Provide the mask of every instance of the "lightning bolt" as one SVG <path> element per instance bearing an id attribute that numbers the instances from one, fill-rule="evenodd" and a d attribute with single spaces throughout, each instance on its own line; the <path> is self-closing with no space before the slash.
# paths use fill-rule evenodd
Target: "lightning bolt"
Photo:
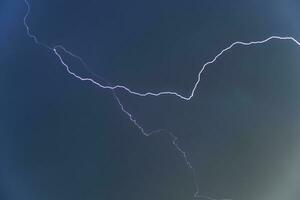
<path id="1" fill-rule="evenodd" d="M 159 129 L 149 132 L 145 131 L 143 127 L 139 124 L 132 114 L 128 111 L 126 109 L 117 95 L 114 89 L 112 92 L 114 98 L 118 104 L 122 111 L 122 112 L 126 114 L 129 119 L 140 131 L 144 136 L 148 137 L 152 135 L 153 134 L 160 133 L 164 133 L 170 136 L 172 144 L 176 149 L 183 157 L 185 162 L 188 167 L 192 172 L 193 182 L 196 189 L 194 194 L 194 198 L 200 199 L 199 198 L 211 200 L 218 200 L 208 196 L 200 195 L 199 194 L 199 186 L 196 177 L 196 171 L 189 160 L 188 157 L 187 153 L 180 147 L 177 141 L 178 141 L 178 137 L 177 137 L 170 131 L 166 129 Z M 92 72 L 90 69 L 81 57 L 71 52 L 61 45 L 58 45 L 52 50 L 56 53 L 57 53 L 57 49 L 60 49 L 69 55 L 77 59 L 81 62 L 83 66 L 89 73 L 98 78 L 109 85 L 111 85 L 111 83 L 110 83 L 102 77 Z M 59 54 L 55 54 L 59 57 L 61 61 L 61 57 L 60 54 Z M 68 71 L 69 71 L 69 69 L 68 65 L 64 65 L 66 66 Z M 37 40 L 39 45 L 40 42 Z"/>
<path id="2" fill-rule="evenodd" d="M 190 93 L 190 95 L 186 96 L 173 91 L 148 92 L 140 92 L 134 91 L 127 87 L 123 85 L 112 85 L 102 84 L 89 77 L 82 77 L 71 71 L 70 67 L 66 64 L 61 55 L 58 53 L 57 48 L 61 48 L 67 53 L 72 56 L 75 57 L 81 61 L 84 61 L 80 57 L 73 54 L 61 45 L 56 45 L 58 46 L 51 47 L 44 43 L 40 42 L 36 35 L 32 34 L 29 27 L 27 23 L 27 19 L 31 10 L 29 5 L 28 0 L 24 0 L 27 6 L 27 11 L 23 20 L 27 31 L 27 35 L 34 40 L 36 44 L 40 45 L 54 52 L 59 59 L 61 63 L 66 69 L 69 74 L 82 81 L 86 81 L 91 83 L 103 89 L 107 89 L 111 90 L 122 89 L 132 95 L 140 96 L 141 97 L 154 96 L 156 97 L 166 95 L 172 95 L 186 101 L 190 101 L 194 97 L 195 91 L 196 91 L 201 80 L 202 73 L 204 72 L 208 65 L 213 64 L 220 57 L 226 52 L 230 50 L 234 47 L 239 45 L 243 46 L 247 46 L 263 44 L 268 42 L 272 40 L 288 40 L 293 42 L 300 47 L 300 42 L 293 37 L 289 36 L 271 36 L 267 38 L 262 40 L 246 42 L 238 41 L 235 42 L 223 49 L 211 60 L 205 63 L 201 68 L 197 76 L 197 80 L 194 85 Z"/>
<path id="3" fill-rule="evenodd" d="M 189 95 L 185 95 L 172 91 L 146 92 L 141 92 L 135 91 L 123 85 L 114 85 L 109 82 L 102 77 L 92 72 L 82 58 L 68 50 L 62 45 L 56 45 L 52 47 L 45 43 L 40 41 L 36 35 L 32 33 L 30 28 L 27 22 L 27 18 L 28 18 L 31 12 L 31 8 L 30 4 L 28 0 L 24 0 L 27 8 L 25 15 L 23 19 L 23 23 L 26 29 L 27 36 L 33 40 L 37 45 L 41 46 L 50 51 L 57 57 L 60 62 L 65 68 L 68 74 L 80 80 L 81 81 L 88 82 L 102 89 L 106 89 L 111 90 L 114 98 L 122 111 L 129 119 L 140 131 L 143 135 L 148 137 L 156 133 L 163 133 L 169 135 L 171 139 L 172 144 L 181 155 L 182 155 L 187 166 L 192 172 L 193 180 L 195 188 L 194 198 L 198 199 L 217 200 L 231 200 L 226 198 L 220 199 L 212 198 L 212 197 L 198 194 L 200 193 L 199 186 L 196 177 L 196 171 L 195 169 L 189 160 L 187 153 L 179 146 L 178 142 L 178 138 L 170 131 L 166 129 L 158 129 L 153 131 L 147 132 L 137 121 L 134 117 L 125 107 L 117 95 L 117 90 L 125 90 L 128 94 L 133 95 L 140 97 L 154 96 L 155 97 L 164 96 L 168 95 L 177 97 L 185 101 L 190 101 L 194 96 L 196 91 L 199 86 L 201 79 L 203 73 L 209 65 L 213 64 L 224 54 L 232 49 L 236 46 L 245 46 L 258 45 L 266 43 L 272 40 L 279 40 L 290 41 L 299 46 L 300 48 L 300 42 L 293 37 L 289 36 L 279 36 L 273 35 L 262 40 L 252 41 L 247 42 L 239 41 L 234 42 L 230 45 L 219 52 L 215 57 L 204 64 L 200 69 L 197 75 L 197 79 L 192 88 Z M 83 77 L 79 75 L 72 71 L 70 66 L 65 62 L 61 53 L 59 53 L 59 50 L 80 61 L 84 68 L 94 77 L 96 77 L 102 81 L 101 83 L 90 77 Z"/>
<path id="4" fill-rule="evenodd" d="M 192 175 L 195 188 L 194 198 L 204 198 L 210 200 L 217 200 L 208 196 L 199 195 L 199 186 L 196 177 L 196 171 L 189 160 L 186 152 L 179 146 L 178 142 L 178 138 L 170 131 L 166 129 L 159 129 L 152 131 L 148 132 L 144 129 L 142 125 L 140 125 L 134 117 L 125 107 L 117 95 L 115 90 L 120 88 L 124 89 L 132 94 L 136 94 L 128 89 L 124 86 L 111 86 L 111 83 L 106 80 L 102 77 L 92 72 L 88 66 L 81 57 L 75 54 L 68 50 L 62 45 L 57 45 L 52 47 L 38 40 L 38 37 L 32 33 L 28 24 L 27 19 L 31 11 L 30 3 L 26 0 L 24 1 L 27 7 L 26 13 L 23 19 L 24 26 L 25 26 L 28 37 L 32 39 L 36 44 L 41 46 L 54 53 L 59 59 L 61 63 L 66 69 L 69 74 L 83 81 L 88 81 L 104 89 L 110 89 L 114 98 L 118 104 L 123 113 L 126 114 L 129 119 L 140 131 L 144 136 L 148 137 L 156 133 L 164 133 L 169 135 L 171 139 L 172 144 L 176 149 L 183 157 L 185 162 L 188 167 L 192 172 Z M 65 63 L 62 57 L 58 52 L 58 50 L 61 50 L 72 57 L 80 61 L 83 67 L 93 76 L 103 81 L 107 85 L 103 85 L 91 78 L 83 78 L 71 71 L 69 66 Z M 138 95 L 140 96 L 139 93 L 136 93 Z"/>
<path id="5" fill-rule="evenodd" d="M 190 101 L 194 96 L 195 92 L 198 87 L 201 80 L 201 76 L 203 72 L 204 72 L 208 65 L 213 64 L 220 57 L 226 52 L 230 50 L 234 47 L 238 45 L 247 46 L 262 44 L 263 44 L 272 40 L 288 40 L 293 42 L 299 46 L 300 48 L 300 42 L 298 42 L 295 38 L 288 36 L 284 37 L 278 36 L 271 36 L 263 40 L 247 42 L 236 41 L 229 46 L 224 49 L 219 53 L 211 60 L 205 63 L 201 68 L 201 69 L 198 74 L 197 79 L 191 91 L 190 95 L 186 96 L 183 95 L 173 91 L 150 92 L 140 92 L 134 91 L 127 87 L 123 85 L 113 85 L 115 86 L 105 85 L 100 83 L 92 79 L 93 78 L 82 77 L 78 75 L 71 71 L 69 66 L 65 63 L 61 55 L 57 52 L 56 47 L 52 49 L 56 55 L 59 59 L 62 65 L 64 65 L 68 73 L 73 76 L 81 80 L 82 81 L 87 81 L 98 86 L 103 89 L 109 89 L 111 90 L 122 89 L 129 93 L 130 94 L 142 97 L 153 96 L 157 97 L 159 96 L 168 95 L 172 95 L 186 101 Z"/>

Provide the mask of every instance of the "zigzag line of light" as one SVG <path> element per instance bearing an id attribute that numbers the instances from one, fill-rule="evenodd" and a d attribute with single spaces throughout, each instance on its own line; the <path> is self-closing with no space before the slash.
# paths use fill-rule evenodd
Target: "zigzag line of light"
<path id="1" fill-rule="evenodd" d="M 184 96 L 176 92 L 172 91 L 163 91 L 155 93 L 156 92 L 138 92 L 134 91 L 127 87 L 123 85 L 116 85 L 112 86 L 99 83 L 91 78 L 82 77 L 78 75 L 71 71 L 69 66 L 64 62 L 61 55 L 57 52 L 56 48 L 61 46 L 57 46 L 53 47 L 53 48 L 45 44 L 40 42 L 35 35 L 31 34 L 30 29 L 26 22 L 26 20 L 30 12 L 30 6 L 27 0 L 25 0 L 27 5 L 28 9 L 24 18 L 24 24 L 26 28 L 28 36 L 33 39 L 36 43 L 45 47 L 50 50 L 54 51 L 54 52 L 58 57 L 61 62 L 66 68 L 69 74 L 83 81 L 88 81 L 104 89 L 108 89 L 113 90 L 118 89 L 122 89 L 126 91 L 131 94 L 143 97 L 151 96 L 174 95 L 184 100 L 188 101 L 192 99 L 199 84 L 201 80 L 201 76 L 204 71 L 208 65 L 212 64 L 221 56 L 227 51 L 238 45 L 247 46 L 253 45 L 262 44 L 274 39 L 281 40 L 287 40 L 291 41 L 300 46 L 300 42 L 293 37 L 289 36 L 271 36 L 263 40 L 253 41 L 247 42 L 237 41 L 233 43 L 229 46 L 225 48 L 212 59 L 204 64 L 198 74 L 197 79 L 195 83 L 189 96 Z M 68 51 L 68 53 L 72 53 Z"/>
<path id="2" fill-rule="evenodd" d="M 171 139 L 172 144 L 176 149 L 183 157 L 186 164 L 191 171 L 192 172 L 192 176 L 195 189 L 194 196 L 195 199 L 219 200 L 232 200 L 230 199 L 218 199 L 210 197 L 211 196 L 203 195 L 199 194 L 200 192 L 199 184 L 198 183 L 195 169 L 189 160 L 187 153 L 181 148 L 177 142 L 178 141 L 178 137 L 176 136 L 170 131 L 166 129 L 159 129 L 149 132 L 145 131 L 144 129 L 137 121 L 130 112 L 126 110 L 124 106 L 116 94 L 114 90 L 112 90 L 113 95 L 118 104 L 122 111 L 122 112 L 126 114 L 131 122 L 137 127 L 144 136 L 148 137 L 152 135 L 153 134 L 160 133 L 164 133 L 169 135 Z M 102 77 L 98 75 L 93 73 L 88 67 L 81 57 L 72 53 L 64 47 L 60 45 L 56 46 L 56 49 L 59 48 L 71 56 L 79 60 L 87 71 L 100 79 L 110 85 L 112 85 L 108 82 Z"/>
<path id="3" fill-rule="evenodd" d="M 184 100 L 191 100 L 201 80 L 201 76 L 203 72 L 209 64 L 212 64 L 221 56 L 227 51 L 231 49 L 235 46 L 237 45 L 248 46 L 258 44 L 262 44 L 267 42 L 273 39 L 282 40 L 288 40 L 292 41 L 299 46 L 300 46 L 300 42 L 298 41 L 294 38 L 289 36 L 285 37 L 279 36 L 271 36 L 263 40 L 247 42 L 236 41 L 226 48 L 224 49 L 218 54 L 210 61 L 206 62 L 202 67 L 198 74 L 198 77 L 196 83 L 195 83 L 190 95 L 186 97 L 176 92 L 170 91 L 156 92 L 158 93 L 151 92 L 147 92 L 143 93 L 134 91 L 125 86 L 121 85 L 110 86 L 101 84 L 91 78 L 87 78 L 81 77 L 70 70 L 69 66 L 65 63 L 60 55 L 56 50 L 56 47 L 53 48 L 38 41 L 37 37 L 35 35 L 31 34 L 29 27 L 26 22 L 26 20 L 30 12 L 30 8 L 29 3 L 25 0 L 26 3 L 28 7 L 28 9 L 24 18 L 24 22 L 27 32 L 28 36 L 32 38 L 36 43 L 45 47 L 50 50 L 53 50 L 55 53 L 59 58 L 61 62 L 66 68 L 69 74 L 70 74 L 79 79 L 83 81 L 88 81 L 104 89 L 109 89 L 113 90 L 118 89 L 122 89 L 130 93 L 131 94 L 144 97 L 147 96 L 153 96 L 170 95 L 174 95 Z"/>
<path id="4" fill-rule="evenodd" d="M 57 45 L 52 47 L 38 40 L 37 36 L 31 33 L 30 28 L 27 23 L 27 19 L 31 11 L 31 8 L 28 0 L 24 0 L 27 6 L 27 10 L 25 15 L 23 19 L 24 24 L 28 37 L 34 40 L 35 43 L 42 46 L 47 49 L 53 52 L 58 58 L 61 64 L 65 67 L 67 72 L 74 77 L 82 81 L 86 81 L 91 83 L 103 89 L 108 89 L 112 91 L 113 95 L 120 107 L 123 113 L 125 113 L 133 124 L 139 129 L 144 136 L 149 136 L 155 133 L 163 132 L 169 135 L 172 140 L 172 144 L 176 147 L 177 151 L 181 153 L 187 165 L 193 172 L 194 184 L 196 188 L 196 192 L 194 193 L 194 197 L 197 198 L 212 200 L 217 200 L 217 199 L 207 196 L 199 194 L 199 188 L 194 167 L 191 164 L 187 156 L 187 153 L 181 149 L 177 142 L 178 138 L 174 134 L 168 130 L 164 129 L 160 129 L 150 132 L 146 132 L 143 128 L 132 115 L 131 113 L 127 111 L 115 92 L 115 90 L 120 89 L 127 91 L 130 94 L 142 97 L 150 96 L 154 96 L 156 97 L 166 95 L 170 95 L 175 96 L 183 100 L 188 101 L 192 99 L 199 84 L 201 80 L 201 76 L 204 71 L 208 65 L 213 64 L 220 57 L 226 52 L 230 50 L 237 45 L 246 46 L 262 44 L 274 39 L 281 40 L 287 40 L 291 41 L 300 46 L 300 42 L 297 41 L 294 37 L 286 36 L 271 36 L 263 40 L 254 41 L 248 42 L 237 41 L 233 43 L 229 46 L 225 48 L 212 59 L 204 64 L 198 74 L 197 79 L 191 91 L 190 95 L 186 96 L 173 91 L 151 92 L 138 92 L 134 91 L 127 87 L 122 85 L 111 85 L 101 77 L 101 79 L 107 84 L 103 84 L 98 82 L 92 78 L 82 77 L 72 71 L 67 63 L 63 59 L 62 55 L 57 51 L 60 49 L 71 56 L 79 60 L 85 67 L 87 70 L 87 66 L 81 57 L 74 54 L 61 45 Z M 219 199 L 222 200 L 230 200 L 228 199 Z"/>
<path id="5" fill-rule="evenodd" d="M 119 106 L 121 108 L 122 112 L 126 114 L 131 122 L 138 128 L 143 135 L 147 137 L 153 135 L 151 134 L 159 133 L 163 133 L 168 134 L 171 138 L 172 143 L 173 145 L 176 149 L 183 157 L 187 166 L 192 172 L 192 176 L 195 188 L 194 198 L 197 198 L 213 200 L 218 200 L 211 197 L 199 194 L 200 190 L 199 191 L 199 186 L 196 177 L 196 171 L 189 160 L 187 154 L 177 143 L 178 139 L 172 132 L 166 129 L 160 129 L 149 132 L 146 132 L 144 129 L 137 121 L 130 112 L 126 110 L 124 106 L 116 94 L 114 90 L 112 90 L 113 95 Z M 79 60 L 87 71 L 94 76 L 98 77 L 100 79 L 110 85 L 112 85 L 108 82 L 102 77 L 98 75 L 93 73 L 88 67 L 81 57 L 78 56 L 74 54 L 61 45 L 59 45 L 55 47 L 57 48 L 55 49 L 59 48 L 71 56 Z"/>
<path id="6" fill-rule="evenodd" d="M 168 134 L 171 138 L 173 140 L 171 140 L 173 145 L 176 149 L 183 157 L 188 168 L 191 169 L 195 188 L 194 198 L 202 198 L 212 200 L 217 200 L 208 196 L 200 195 L 199 194 L 199 189 L 198 182 L 197 182 L 195 169 L 192 165 L 189 160 L 186 152 L 181 148 L 180 147 L 177 142 L 178 138 L 170 131 L 165 129 L 160 129 L 149 132 L 146 132 L 144 129 L 137 121 L 130 112 L 127 111 L 117 95 L 113 89 L 112 92 L 114 98 L 117 102 L 123 113 L 125 113 L 133 124 L 140 130 L 143 135 L 148 137 L 155 133 L 164 133 Z M 111 85 L 111 84 L 102 77 L 98 75 L 93 73 L 88 67 L 87 65 L 81 57 L 74 54 L 61 45 L 57 45 L 53 48 L 44 43 L 40 42 L 36 36 L 30 32 L 30 29 L 28 25 L 26 20 L 30 13 L 30 5 L 27 0 L 24 0 L 27 6 L 27 11 L 23 20 L 24 21 L 24 25 L 26 28 L 27 34 L 30 38 L 34 40 L 35 43 L 44 47 L 49 50 L 53 51 L 58 57 L 63 65 L 67 68 L 67 71 L 76 77 L 81 79 L 81 77 L 77 76 L 75 73 L 71 72 L 67 64 L 64 63 L 59 53 L 58 55 L 57 49 L 60 49 L 69 55 L 79 60 L 87 71 L 94 76 L 97 77 L 106 83 L 106 84 Z M 92 79 L 88 80 L 98 85 L 98 83 Z"/>
<path id="7" fill-rule="evenodd" d="M 261 44 L 265 43 L 271 40 L 277 39 L 278 40 L 287 40 L 292 41 L 299 46 L 300 46 L 300 42 L 298 42 L 295 38 L 291 37 L 273 36 L 271 36 L 267 38 L 266 39 L 257 41 L 245 42 L 238 41 L 231 44 L 231 45 L 224 49 L 218 54 L 210 61 L 206 62 L 202 67 L 198 74 L 198 77 L 196 82 L 193 87 L 190 95 L 188 96 L 184 96 L 176 92 L 170 91 L 164 91 L 155 93 L 153 92 L 147 92 L 143 93 L 134 91 L 125 86 L 121 85 L 116 85 L 112 86 L 106 85 L 101 84 L 90 78 L 81 77 L 70 70 L 70 67 L 65 63 L 60 55 L 56 50 L 55 48 L 53 49 L 56 55 L 57 55 L 61 62 L 66 68 L 69 74 L 70 74 L 79 79 L 83 81 L 88 81 L 104 89 L 109 89 L 113 90 L 118 89 L 122 89 L 126 91 L 131 94 L 143 97 L 150 96 L 151 96 L 174 95 L 184 100 L 188 101 L 192 99 L 199 84 L 201 80 L 201 76 L 204 71 L 208 65 L 212 64 L 221 56 L 227 51 L 238 45 L 247 46 Z"/>
<path id="8" fill-rule="evenodd" d="M 128 117 L 133 124 L 139 129 L 144 136 L 150 136 L 153 134 L 162 132 L 168 134 L 171 138 L 172 143 L 175 147 L 179 153 L 181 153 L 185 160 L 187 165 L 193 172 L 193 176 L 196 176 L 195 171 L 195 170 L 189 160 L 186 152 L 182 150 L 182 149 L 177 143 L 178 137 L 177 137 L 170 131 L 166 129 L 159 129 L 149 132 L 145 131 L 144 129 L 137 121 L 130 112 L 126 110 L 124 106 L 114 91 L 115 90 L 112 90 L 114 98 L 115 98 L 121 109 Z M 99 78 L 103 81 L 110 85 L 112 85 L 102 77 L 98 75 L 93 73 L 88 67 L 81 57 L 71 52 L 64 47 L 60 45 L 57 45 L 55 49 L 59 48 L 71 56 L 79 60 L 87 71 L 95 76 Z M 59 57 L 61 56 L 59 55 L 58 55 Z M 198 193 L 197 191 L 196 194 Z M 194 195 L 197 196 L 199 195 Z"/>

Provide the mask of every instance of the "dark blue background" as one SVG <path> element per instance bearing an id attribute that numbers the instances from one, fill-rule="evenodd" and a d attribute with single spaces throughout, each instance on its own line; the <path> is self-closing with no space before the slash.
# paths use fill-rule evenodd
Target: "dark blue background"
<path id="1" fill-rule="evenodd" d="M 112 97 L 111 92 L 77 80 L 69 75 L 53 53 L 36 45 L 26 34 L 23 19 L 26 12 L 26 4 L 21 0 L 1 0 L 0 6 L 0 200 L 67 200 L 114 200 L 118 199 L 139 200 L 175 200 L 192 199 L 195 190 L 190 172 L 181 156 L 172 145 L 168 136 L 160 134 L 145 138 L 122 112 Z M 174 97 L 140 98 L 118 91 L 119 96 L 126 107 L 146 129 L 167 128 L 180 138 L 179 143 L 187 152 L 196 170 L 201 194 L 219 198 L 230 198 L 236 200 L 299 200 L 300 168 L 299 147 L 299 58 L 300 48 L 291 42 L 274 40 L 266 44 L 248 47 L 235 47 L 207 69 L 193 100 L 188 103 Z M 271 35 L 292 36 L 300 40 L 299 15 L 300 1 L 285 0 L 253 1 L 123 1 L 119 0 L 107 1 L 90 0 L 86 1 L 31 0 L 32 11 L 28 19 L 29 25 L 40 40 L 50 45 L 61 44 L 81 56 L 95 73 L 116 84 L 123 84 L 137 91 L 159 91 L 172 90 L 188 96 L 203 64 L 214 57 L 221 50 L 236 40 L 244 41 L 261 40 Z M 83 76 L 90 75 L 73 59 L 73 70 Z"/>

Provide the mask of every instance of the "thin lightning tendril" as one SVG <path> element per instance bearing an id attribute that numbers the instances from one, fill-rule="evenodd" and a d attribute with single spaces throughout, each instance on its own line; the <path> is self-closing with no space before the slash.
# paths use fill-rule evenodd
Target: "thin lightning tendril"
<path id="1" fill-rule="evenodd" d="M 198 183 L 196 177 L 196 172 L 189 160 L 186 152 L 182 150 L 182 149 L 178 144 L 177 142 L 178 138 L 170 131 L 166 129 L 158 129 L 150 132 L 146 132 L 144 129 L 137 121 L 130 112 L 127 111 L 119 98 L 114 90 L 112 90 L 113 96 L 117 102 L 123 113 L 125 113 L 133 124 L 138 128 L 143 135 L 147 137 L 153 135 L 151 134 L 159 133 L 163 133 L 168 134 L 171 138 L 172 144 L 176 149 L 183 157 L 187 166 L 192 172 L 193 179 L 195 188 L 196 188 L 196 192 L 194 194 L 194 198 L 203 198 L 211 200 L 216 200 L 216 199 L 206 196 L 197 194 L 199 193 L 199 188 Z M 75 55 L 64 47 L 60 45 L 57 45 L 56 48 L 59 48 L 68 54 L 77 59 L 81 62 L 84 67 L 89 73 L 105 82 L 110 85 L 112 85 L 102 77 L 92 72 L 87 65 L 80 56 Z"/>
<path id="2" fill-rule="evenodd" d="M 91 82 L 101 87 L 102 85 L 90 78 L 84 79 L 74 73 L 70 70 L 68 65 L 64 62 L 61 55 L 56 51 L 59 49 L 74 58 L 80 61 L 84 68 L 92 75 L 98 78 L 107 84 L 107 88 L 111 90 L 114 98 L 117 102 L 123 113 L 127 115 L 129 119 L 140 131 L 143 135 L 147 137 L 153 134 L 158 133 L 165 133 L 169 135 L 171 139 L 173 145 L 176 149 L 183 157 L 187 166 L 192 172 L 193 179 L 194 185 L 196 190 L 194 194 L 194 198 L 204 198 L 210 200 L 217 200 L 208 196 L 199 195 L 199 188 L 198 183 L 196 177 L 196 173 L 195 169 L 192 165 L 189 160 L 186 152 L 179 146 L 177 142 L 178 138 L 170 131 L 166 129 L 160 129 L 149 132 L 146 132 L 144 129 L 137 121 L 130 112 L 126 110 L 126 109 L 117 95 L 115 89 L 111 85 L 111 84 L 102 77 L 92 72 L 84 61 L 80 56 L 76 55 L 61 45 L 57 45 L 52 48 L 48 45 L 44 43 L 39 41 L 36 35 L 32 34 L 29 26 L 27 23 L 27 19 L 30 13 L 31 9 L 29 2 L 25 0 L 24 1 L 27 7 L 27 10 L 23 20 L 25 28 L 26 28 L 26 32 L 29 38 L 33 39 L 36 44 L 41 46 L 49 50 L 54 52 L 54 54 L 58 57 L 60 61 L 66 68 L 69 74 L 70 74 L 81 80 L 86 80 Z"/>
<path id="3" fill-rule="evenodd" d="M 171 95 L 176 96 L 183 100 L 189 101 L 193 98 L 196 90 L 201 80 L 201 76 L 204 71 L 208 65 L 213 64 L 220 57 L 226 52 L 230 50 L 234 47 L 238 45 L 245 46 L 249 46 L 254 45 L 263 44 L 272 40 L 287 40 L 291 41 L 300 46 L 300 42 L 294 38 L 290 36 L 271 36 L 263 40 L 253 41 L 247 42 L 237 41 L 233 43 L 229 46 L 225 48 L 212 59 L 204 64 L 198 74 L 197 79 L 193 87 L 189 96 L 185 96 L 176 92 L 172 91 L 150 92 L 138 92 L 134 91 L 127 87 L 123 85 L 106 85 L 99 83 L 92 78 L 82 77 L 71 71 L 69 66 L 65 62 L 62 57 L 57 51 L 57 48 L 60 48 L 70 55 L 82 61 L 82 58 L 73 54 L 61 45 L 56 45 L 58 46 L 51 47 L 39 41 L 36 36 L 32 34 L 28 25 L 27 22 L 28 15 L 30 14 L 30 6 L 28 0 L 24 0 L 28 8 L 25 16 L 23 21 L 27 31 L 27 35 L 34 40 L 36 44 L 43 46 L 49 50 L 53 51 L 60 61 L 62 65 L 64 65 L 68 73 L 78 79 L 82 81 L 86 81 L 90 82 L 103 89 L 107 89 L 111 90 L 122 89 L 126 91 L 130 94 L 142 97 L 150 96 L 154 96 Z"/>
<path id="4" fill-rule="evenodd" d="M 287 40 L 293 42 L 300 47 L 300 42 L 293 37 L 289 36 L 277 36 L 273 35 L 263 40 L 251 41 L 249 42 L 237 41 L 233 43 L 219 52 L 213 59 L 205 63 L 201 68 L 197 76 L 197 79 L 189 95 L 185 96 L 176 92 L 172 91 L 148 92 L 138 92 L 131 89 L 123 85 L 113 85 L 100 76 L 92 72 L 84 61 L 80 56 L 76 55 L 61 45 L 57 45 L 52 47 L 40 41 L 37 36 L 32 33 L 30 28 L 27 22 L 27 19 L 31 12 L 31 8 L 30 4 L 28 0 L 24 0 L 27 7 L 27 10 L 23 20 L 24 25 L 26 29 L 27 36 L 33 40 L 36 44 L 41 46 L 52 52 L 58 58 L 60 62 L 65 68 L 68 74 L 82 81 L 90 82 L 94 85 L 103 89 L 111 90 L 114 98 L 118 104 L 123 113 L 125 113 L 129 119 L 140 131 L 143 135 L 148 137 L 156 133 L 164 133 L 169 135 L 171 139 L 172 144 L 176 149 L 183 157 L 187 166 L 192 172 L 195 187 L 196 191 L 194 194 L 194 198 L 199 199 L 216 200 L 218 199 L 207 196 L 199 194 L 200 190 L 196 177 L 196 172 L 190 161 L 189 161 L 187 153 L 181 148 L 177 142 L 178 138 L 170 131 L 166 129 L 160 129 L 148 132 L 140 125 L 134 117 L 125 107 L 117 95 L 115 90 L 124 90 L 129 94 L 141 97 L 153 96 L 156 97 L 169 95 L 174 96 L 181 99 L 185 101 L 189 101 L 193 98 L 201 80 L 202 73 L 204 72 L 208 65 L 215 63 L 219 57 L 236 46 L 247 46 L 263 44 L 268 42 L 272 40 Z M 104 84 L 99 82 L 92 78 L 88 77 L 83 77 L 77 74 L 71 70 L 69 65 L 65 62 L 62 55 L 57 50 L 62 50 L 63 52 L 80 61 L 86 70 L 92 75 L 101 79 Z M 229 199 L 223 199 L 218 200 L 231 200 Z"/>
<path id="5" fill-rule="evenodd" d="M 78 75 L 71 71 L 69 66 L 65 63 L 61 55 L 57 52 L 56 47 L 52 49 L 56 55 L 59 59 L 62 65 L 64 65 L 68 73 L 73 76 L 81 80 L 82 81 L 87 81 L 92 83 L 102 88 L 103 89 L 109 89 L 111 90 L 122 89 L 126 91 L 130 94 L 142 97 L 150 96 L 154 96 L 156 97 L 166 95 L 171 95 L 176 96 L 181 99 L 186 101 L 190 101 L 194 96 L 196 90 L 201 80 L 201 76 L 204 71 L 208 65 L 212 64 L 221 56 L 226 52 L 230 50 L 234 47 L 238 45 L 246 46 L 262 44 L 270 41 L 275 39 L 280 40 L 288 40 L 292 41 L 299 46 L 300 46 L 300 42 L 298 42 L 295 38 L 288 36 L 283 37 L 279 36 L 271 36 L 267 38 L 266 39 L 257 41 L 245 42 L 238 41 L 231 44 L 231 45 L 224 49 L 218 54 L 210 61 L 206 62 L 202 67 L 198 74 L 197 79 L 195 83 L 189 96 L 183 96 L 183 95 L 173 91 L 163 91 L 155 93 L 153 92 L 147 92 L 143 93 L 134 91 L 127 87 L 122 85 L 113 85 L 115 86 L 105 85 L 99 83 L 91 78 L 82 77 Z"/>

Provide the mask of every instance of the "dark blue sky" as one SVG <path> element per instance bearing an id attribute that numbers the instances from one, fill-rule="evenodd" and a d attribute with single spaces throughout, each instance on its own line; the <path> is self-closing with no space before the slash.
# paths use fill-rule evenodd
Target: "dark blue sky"
<path id="1" fill-rule="evenodd" d="M 70 76 L 53 53 L 37 45 L 27 36 L 23 21 L 26 11 L 26 4 L 21 0 L 0 0 L 0 200 L 117 200 L 181 200 L 192 199 L 195 189 L 192 176 L 183 158 L 174 147 L 166 134 L 155 134 L 150 137 L 144 137 L 118 106 L 110 91 L 101 89 Z M 192 100 L 188 103 L 170 96 L 142 98 L 130 95 L 122 91 L 116 92 L 126 107 L 146 130 L 167 128 L 179 137 L 178 144 L 187 152 L 195 170 L 200 194 L 218 198 L 229 198 L 235 200 L 299 200 L 300 178 L 299 137 L 299 102 L 300 48 L 291 42 L 274 40 L 266 44 L 248 47 L 237 46 L 225 54 L 205 71 L 201 83 Z M 137 91 L 158 91 L 173 90 L 185 95 L 189 94 L 202 65 L 234 41 L 244 41 L 261 40 L 272 35 L 292 36 L 300 40 L 299 14 L 300 2 L 295 0 L 241 1 L 139 1 L 135 0 L 89 1 L 30 0 L 32 11 L 28 19 L 28 24 L 41 41 L 50 45 L 61 44 L 83 58 L 94 73 L 115 84 L 122 84 Z M 73 71 L 83 76 L 91 76 L 79 62 L 65 55 Z"/>

